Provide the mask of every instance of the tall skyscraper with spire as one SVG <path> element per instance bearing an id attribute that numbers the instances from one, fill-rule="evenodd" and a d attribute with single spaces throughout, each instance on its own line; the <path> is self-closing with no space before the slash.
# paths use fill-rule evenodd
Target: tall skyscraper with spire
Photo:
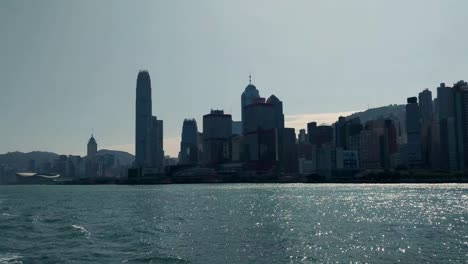
<path id="1" fill-rule="evenodd" d="M 256 99 L 260 98 L 259 92 L 256 87 L 252 84 L 251 77 L 251 75 L 249 75 L 249 84 L 245 89 L 241 96 L 241 118 L 243 125 L 243 130 L 244 132 L 245 124 L 245 113 L 244 108 L 249 105 L 253 103 Z"/>
<path id="2" fill-rule="evenodd" d="M 162 165 L 164 156 L 162 137 L 163 139 L 163 122 L 152 115 L 151 80 L 148 71 L 140 71 L 137 76 L 136 95 L 136 116 L 135 139 L 135 167 L 153 167 L 162 169 Z"/>

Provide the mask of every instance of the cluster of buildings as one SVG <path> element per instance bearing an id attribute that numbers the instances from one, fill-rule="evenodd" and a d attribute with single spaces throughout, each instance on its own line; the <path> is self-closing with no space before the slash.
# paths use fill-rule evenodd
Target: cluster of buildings
<path id="1" fill-rule="evenodd" d="M 338 121 L 331 126 L 324 125 L 319 126 L 314 122 L 309 123 L 306 130 L 300 130 L 298 138 L 300 173 L 317 173 L 330 174 L 337 170 L 342 173 L 347 170 L 392 170 L 405 169 L 438 170 L 450 172 L 463 172 L 468 166 L 466 155 L 468 148 L 468 84 L 462 80 L 449 87 L 442 83 L 437 89 L 437 97 L 433 99 L 431 90 L 427 89 L 419 93 L 418 97 L 411 97 L 407 99 L 405 119 L 401 120 L 398 116 L 387 116 L 368 121 L 364 124 L 357 118 L 340 117 Z"/>
<path id="2" fill-rule="evenodd" d="M 427 89 L 421 92 L 418 97 L 411 97 L 407 99 L 405 119 L 395 115 L 385 116 L 362 123 L 358 117 L 351 118 L 341 117 L 332 125 L 318 124 L 311 120 L 304 129 L 300 129 L 297 135 L 294 128 L 285 127 L 283 108 L 283 102 L 274 94 L 265 99 L 250 81 L 241 96 L 241 121 L 233 120 L 231 115 L 219 109 L 213 109 L 203 117 L 201 132 L 195 119 L 184 119 L 178 161 L 164 156 L 163 143 L 163 122 L 152 115 L 150 75 L 147 71 L 140 71 L 137 78 L 136 99 L 135 168 L 141 169 L 140 173 L 164 173 L 166 166 L 201 167 L 213 168 L 218 172 L 243 172 L 291 174 L 317 174 L 330 175 L 334 173 L 344 174 L 367 170 L 425 169 L 451 171 L 463 171 L 468 164 L 468 123 L 468 84 L 461 80 L 452 87 L 442 84 L 437 89 L 437 97 L 433 100 L 432 92 Z"/>
<path id="3" fill-rule="evenodd" d="M 87 144 L 87 155 L 83 157 L 75 155 L 60 155 L 58 160 L 55 161 L 53 166 L 50 171 L 61 175 L 65 178 L 74 180 L 100 178 L 120 178 L 126 176 L 129 165 L 121 164 L 119 162 L 113 154 L 102 153 L 98 153 L 97 143 L 93 135 L 92 135 Z"/>
<path id="4" fill-rule="evenodd" d="M 19 172 L 27 172 L 40 174 L 59 174 L 61 180 L 77 181 L 89 179 L 90 180 L 98 178 L 122 178 L 126 177 L 129 166 L 125 164 L 121 164 L 115 155 L 107 153 L 98 153 L 97 143 L 93 135 L 92 135 L 87 144 L 87 155 L 84 157 L 77 155 L 60 155 L 56 158 L 52 160 L 38 161 L 34 159 L 29 159 L 26 167 L 21 167 L 5 164 L 0 164 L 0 184 L 20 183 L 27 180 L 17 174 Z"/>
<path id="5" fill-rule="evenodd" d="M 433 100 L 431 91 L 427 89 L 421 92 L 418 97 L 407 98 L 406 117 L 403 121 L 396 115 L 382 117 L 362 123 L 358 117 L 352 118 L 341 117 L 332 125 L 320 125 L 313 121 L 307 124 L 307 128 L 300 129 L 297 135 L 294 128 L 285 127 L 282 101 L 274 95 L 267 98 L 261 97 L 259 91 L 250 81 L 241 96 L 241 121 L 233 120 L 231 115 L 221 110 L 213 109 L 204 116 L 201 132 L 195 119 L 185 119 L 183 123 L 178 165 L 187 168 L 212 168 L 218 173 L 251 172 L 258 175 L 263 173 L 312 175 L 316 174 L 328 176 L 335 174 L 344 175 L 366 170 L 427 169 L 451 171 L 462 171 L 468 164 L 468 130 L 468 86 L 466 82 L 460 81 L 450 88 L 442 84 L 437 89 L 437 97 Z M 147 172 L 164 172 L 164 153 L 162 143 L 162 122 L 151 115 L 151 86 L 148 72 L 142 70 L 137 79 L 136 122 L 136 159 L 134 167 L 141 168 Z"/>
<path id="6" fill-rule="evenodd" d="M 434 100 L 430 89 L 423 90 L 418 96 L 408 98 L 404 117 L 397 115 L 389 115 L 362 122 L 359 117 L 341 117 L 332 125 L 318 124 L 312 120 L 296 134 L 295 128 L 286 128 L 282 101 L 274 95 L 264 98 L 250 80 L 241 97 L 241 120 L 237 121 L 222 110 L 213 109 L 203 117 L 201 132 L 195 119 L 185 119 L 183 122 L 179 156 L 175 158 L 164 156 L 163 143 L 163 121 L 152 115 L 151 85 L 150 74 L 146 71 L 140 71 L 137 78 L 136 93 L 135 157 L 131 171 L 128 165 L 120 165 L 112 154 L 98 154 L 97 143 L 93 136 L 89 139 L 86 157 L 61 155 L 55 161 L 38 164 L 30 160 L 27 170 L 42 173 L 56 173 L 70 179 L 113 177 L 117 178 L 129 175 L 140 177 L 146 175 L 164 175 L 182 168 L 180 175 L 190 175 L 201 173 L 208 175 L 290 175 L 313 175 L 346 177 L 364 171 L 385 171 L 414 169 L 453 172 L 463 172 L 468 166 L 468 83 L 460 81 L 449 87 L 442 83 L 437 89 L 437 95 Z M 4 165 L 0 167 L 0 182 L 14 174 L 16 169 Z"/>

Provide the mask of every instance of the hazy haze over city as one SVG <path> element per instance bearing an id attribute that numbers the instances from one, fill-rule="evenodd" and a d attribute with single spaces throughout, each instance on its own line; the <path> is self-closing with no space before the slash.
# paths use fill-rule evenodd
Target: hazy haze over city
<path id="1" fill-rule="evenodd" d="M 66 154 L 85 154 L 87 140 L 93 130 L 100 148 L 120 149 L 133 153 L 135 122 L 135 89 L 137 73 L 141 69 L 147 69 L 151 75 L 152 85 L 153 115 L 164 120 L 165 154 L 177 155 L 183 118 L 196 118 L 199 130 L 202 130 L 202 116 L 212 109 L 223 109 L 240 121 L 240 96 L 248 82 L 249 73 L 263 98 L 274 94 L 283 101 L 287 126 L 302 128 L 309 121 L 331 123 L 341 114 L 384 105 L 405 103 L 407 97 L 414 96 L 425 88 L 433 89 L 441 82 L 451 83 L 467 77 L 467 40 L 466 13 L 468 2 L 463 0 L 377 1 L 96 1 L 21 1 L 0 1 L 0 117 L 1 131 L 0 152 L 43 150 Z"/>

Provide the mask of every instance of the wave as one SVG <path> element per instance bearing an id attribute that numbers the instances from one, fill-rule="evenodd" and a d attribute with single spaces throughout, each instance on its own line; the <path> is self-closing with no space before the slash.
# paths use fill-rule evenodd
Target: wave
<path id="1" fill-rule="evenodd" d="M 129 260 L 127 259 L 123 260 L 121 263 L 133 262 L 140 263 L 159 263 L 166 264 L 164 263 L 173 264 L 178 264 L 191 263 L 188 261 L 178 257 L 164 256 L 148 256 L 146 257 L 142 257 Z"/>
<path id="2" fill-rule="evenodd" d="M 85 235 L 88 239 L 91 235 L 91 234 L 87 229 L 82 226 L 78 225 L 73 225 L 75 224 L 71 225 L 71 227 L 75 229 L 80 231 L 81 233 L 85 234 Z"/>
<path id="3" fill-rule="evenodd" d="M 21 261 L 22 257 L 23 256 L 12 254 L 6 254 L 4 255 L 0 255 L 0 264 L 22 264 L 23 262 Z"/>

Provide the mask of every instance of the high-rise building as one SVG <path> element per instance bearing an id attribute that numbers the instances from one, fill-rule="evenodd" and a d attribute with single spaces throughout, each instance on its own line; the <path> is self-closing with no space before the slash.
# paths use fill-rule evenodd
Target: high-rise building
<path id="1" fill-rule="evenodd" d="M 313 145 L 321 146 L 322 144 L 329 143 L 333 141 L 333 128 L 332 126 L 324 125 L 317 126 L 317 122 L 311 122 L 307 124 L 307 126 L 309 142 Z"/>
<path id="2" fill-rule="evenodd" d="M 455 97 L 454 92 L 451 88 L 446 86 L 445 83 L 441 83 L 437 90 L 437 103 L 438 117 L 440 133 L 439 132 L 440 140 L 440 168 L 453 171 L 458 170 L 457 150 L 456 135 L 455 108 Z"/>
<path id="3" fill-rule="evenodd" d="M 317 123 L 315 122 L 311 122 L 307 124 L 307 131 L 309 143 L 311 143 L 313 145 L 317 145 L 316 141 L 315 143 L 317 131 Z"/>
<path id="4" fill-rule="evenodd" d="M 420 92 L 418 97 L 419 99 L 419 105 L 422 123 L 430 123 L 431 120 L 432 122 L 434 112 L 433 108 L 432 92 L 428 89 L 423 90 L 425 91 Z"/>
<path id="5" fill-rule="evenodd" d="M 197 124 L 195 119 L 185 119 L 183 123 L 181 142 L 179 157 L 179 164 L 198 164 L 198 144 L 197 139 L 198 131 Z"/>
<path id="6" fill-rule="evenodd" d="M 253 103 L 256 99 L 260 98 L 259 92 L 256 87 L 252 84 L 251 80 L 251 76 L 249 76 L 249 84 L 245 89 L 241 96 L 241 115 L 243 126 L 244 129 L 244 123 L 246 114 L 244 112 L 244 108 L 249 105 Z"/>
<path id="7" fill-rule="evenodd" d="M 298 143 L 302 144 L 307 143 L 308 143 L 306 131 L 305 129 L 301 129 L 299 130 Z"/>
<path id="8" fill-rule="evenodd" d="M 90 157 L 94 156 L 97 152 L 97 143 L 92 134 L 91 137 L 88 142 L 87 145 L 87 156 Z"/>
<path id="9" fill-rule="evenodd" d="M 418 99 L 417 97 L 409 97 L 406 106 L 406 132 L 408 136 L 407 150 L 408 164 L 410 168 L 416 167 L 421 165 L 422 158 L 421 155 L 422 154 L 421 149 L 421 115 L 419 110 Z"/>
<path id="10" fill-rule="evenodd" d="M 282 171 L 286 173 L 298 173 L 298 146 L 296 142 L 296 136 L 294 128 L 283 128 L 281 133 L 282 137 L 277 139 L 282 139 L 278 144 L 279 145 L 278 150 L 282 150 L 279 153 L 279 159 Z"/>
<path id="11" fill-rule="evenodd" d="M 232 124 L 232 135 L 242 135 L 242 121 L 233 121 Z"/>
<path id="12" fill-rule="evenodd" d="M 332 143 L 333 139 L 333 127 L 331 126 L 325 125 L 321 125 L 316 128 L 316 130 L 315 139 L 312 141 L 316 142 L 317 146 L 320 146 L 327 143 Z"/>
<path id="13" fill-rule="evenodd" d="M 422 157 L 422 161 L 425 166 L 430 166 L 431 161 L 432 149 L 432 141 L 431 132 L 432 122 L 434 114 L 434 110 L 432 96 L 432 92 L 426 89 L 419 94 L 419 105 L 421 116 L 421 141 Z"/>
<path id="14" fill-rule="evenodd" d="M 342 116 L 340 116 L 338 121 L 334 124 L 335 136 L 335 143 L 337 148 L 341 148 L 346 149 L 346 142 L 347 134 L 346 132 L 347 128 L 346 124 L 347 126 L 346 118 Z"/>
<path id="15" fill-rule="evenodd" d="M 456 131 L 457 139 L 457 154 L 458 168 L 461 170 L 468 168 L 468 83 L 464 81 L 460 81 L 454 84 L 453 91 L 454 89 L 455 113 Z"/>
<path id="16" fill-rule="evenodd" d="M 407 150 L 408 166 L 411 168 L 417 167 L 421 165 L 422 158 L 421 143 L 421 125 L 420 120 L 421 116 L 417 99 L 417 97 L 411 97 L 407 99 L 406 112 L 406 120 L 407 142 Z"/>
<path id="17" fill-rule="evenodd" d="M 439 114 L 439 119 L 444 119 L 455 116 L 454 115 L 454 99 L 453 90 L 449 87 L 444 84 L 446 83 L 441 83 L 439 87 L 437 89 L 437 102 L 438 106 L 437 106 Z"/>
<path id="18" fill-rule="evenodd" d="M 151 81 L 148 71 L 140 71 L 137 76 L 136 93 L 136 111 L 135 142 L 135 158 L 134 167 L 151 167 L 157 170 L 162 170 L 164 158 L 163 143 L 163 121 L 158 119 L 154 116 L 152 116 Z"/>
<path id="19" fill-rule="evenodd" d="M 357 150 L 359 149 L 355 147 L 357 146 L 352 144 L 356 142 L 354 141 L 359 135 L 363 128 L 363 126 L 359 117 L 355 117 L 355 118 L 348 120 L 346 124 L 346 132 L 345 149 L 348 150 Z"/>
<path id="20" fill-rule="evenodd" d="M 379 133 L 375 130 L 367 129 L 360 132 L 360 142 L 359 146 L 360 148 L 359 152 L 360 162 L 360 168 L 365 169 L 381 169 L 380 140 Z"/>
<path id="21" fill-rule="evenodd" d="M 384 120 L 384 132 L 382 136 L 381 145 L 381 157 L 382 167 L 385 169 L 392 169 L 392 164 L 391 159 L 394 154 L 398 152 L 397 135 L 397 131 L 396 126 L 393 120 L 388 118 Z"/>
<path id="22" fill-rule="evenodd" d="M 248 161 L 254 166 L 256 170 L 269 170 L 279 162 L 281 170 L 285 170 L 292 171 L 297 170 L 297 160 L 290 164 L 290 159 L 297 159 L 297 152 L 296 142 L 294 129 L 290 130 L 284 128 L 284 123 L 283 104 L 274 94 L 266 100 L 260 97 L 251 100 L 250 103 L 243 108 L 244 117 L 243 124 L 243 144 L 244 144 L 242 157 L 244 161 Z M 293 148 L 296 154 L 296 158 L 292 157 L 287 157 L 285 153 L 293 152 Z"/>
<path id="23" fill-rule="evenodd" d="M 271 95 L 267 100 L 266 103 L 271 104 L 273 105 L 274 113 L 275 124 L 275 128 L 282 129 L 284 128 L 285 124 L 284 116 L 283 111 L 283 104 L 275 95 Z"/>
<path id="24" fill-rule="evenodd" d="M 147 157 L 148 135 L 148 131 L 151 125 L 152 111 L 151 86 L 150 74 L 146 71 L 140 71 L 137 76 L 136 95 L 136 119 L 135 142 L 135 165 L 138 167 L 143 167 L 147 165 L 146 163 L 148 159 Z"/>
<path id="25" fill-rule="evenodd" d="M 203 163 L 210 165 L 214 165 L 231 160 L 231 147 L 232 125 L 232 116 L 229 114 L 225 114 L 223 110 L 211 110 L 210 114 L 204 115 L 203 118 Z"/>
<path id="26" fill-rule="evenodd" d="M 162 170 L 164 163 L 163 139 L 163 120 L 158 120 L 156 116 L 152 116 L 151 121 L 151 125 L 148 132 L 147 141 L 147 148 L 146 159 L 147 157 L 146 166 L 149 167 L 154 168 L 158 170 Z"/>

